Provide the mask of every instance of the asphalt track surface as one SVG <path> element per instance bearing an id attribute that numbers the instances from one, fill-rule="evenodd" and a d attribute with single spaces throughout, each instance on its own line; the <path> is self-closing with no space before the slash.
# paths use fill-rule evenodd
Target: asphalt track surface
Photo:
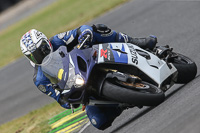
<path id="1" fill-rule="evenodd" d="M 138 37 L 143 37 L 152 34 L 156 35 L 158 38 L 158 45 L 169 45 L 173 47 L 175 51 L 183 54 L 193 59 L 198 67 L 200 64 L 200 19 L 200 1 L 172 1 L 138 0 L 133 0 L 107 13 L 91 22 L 92 23 L 102 23 L 106 24 L 111 28 L 126 33 L 131 36 Z M 125 110 L 120 116 L 116 118 L 111 127 L 103 131 L 97 130 L 91 124 L 82 132 L 87 133 L 116 133 L 114 132 L 121 133 L 200 133 L 200 89 L 199 67 L 198 68 L 198 73 L 196 79 L 185 85 L 176 85 L 166 93 L 166 101 L 155 107 L 145 107 L 141 109 L 135 108 Z M 29 111 L 51 102 L 52 100 L 38 91 L 34 86 L 32 82 L 32 77 L 33 71 L 27 60 L 23 58 L 1 70 L 0 71 L 0 82 L 1 86 L 0 93 L 0 117 L 1 115 L 0 123 L 2 123 L 9 120 L 27 113 Z"/>

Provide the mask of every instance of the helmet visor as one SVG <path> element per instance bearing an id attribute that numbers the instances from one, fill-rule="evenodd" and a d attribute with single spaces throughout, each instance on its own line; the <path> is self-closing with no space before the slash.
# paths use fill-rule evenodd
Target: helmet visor
<path id="1" fill-rule="evenodd" d="M 41 64 L 43 60 L 51 51 L 52 50 L 50 45 L 48 41 L 46 40 L 41 40 L 41 42 L 37 44 L 36 48 L 37 47 L 35 51 L 28 55 L 26 55 L 28 59 L 29 58 L 33 63 L 37 64 Z"/>

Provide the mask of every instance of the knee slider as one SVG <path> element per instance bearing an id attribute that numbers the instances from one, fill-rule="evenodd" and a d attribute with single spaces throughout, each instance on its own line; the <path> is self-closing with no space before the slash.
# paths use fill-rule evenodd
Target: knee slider
<path id="1" fill-rule="evenodd" d="M 98 117 L 94 116 L 90 119 L 90 121 L 92 125 L 100 130 L 103 130 L 109 126 L 111 125 L 108 125 L 108 122 L 106 118 L 105 117 L 105 116 Z"/>
<path id="2" fill-rule="evenodd" d="M 86 106 L 86 112 L 89 119 L 92 125 L 97 128 L 101 130 L 103 130 L 105 126 L 106 124 L 107 126 L 108 121 L 106 115 L 103 113 L 101 111 L 98 107 L 92 106 Z"/>

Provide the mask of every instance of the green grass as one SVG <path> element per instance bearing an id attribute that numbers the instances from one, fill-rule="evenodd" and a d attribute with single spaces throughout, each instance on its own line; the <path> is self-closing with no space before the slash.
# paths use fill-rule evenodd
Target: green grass
<path id="1" fill-rule="evenodd" d="M 49 119 L 61 112 L 65 110 L 64 108 L 60 107 L 60 105 L 58 103 L 54 102 L 54 103 L 47 105 L 39 109 L 32 111 L 26 115 L 9 122 L 4 124 L 0 126 L 0 132 L 3 133 L 47 133 L 49 130 L 50 132 L 50 127 L 48 124 Z"/>
<path id="2" fill-rule="evenodd" d="M 22 56 L 22 54 L 19 45 L 19 41 L 22 35 L 26 32 L 33 28 L 37 29 L 41 31 L 47 35 L 48 38 L 58 33 L 66 31 L 77 27 L 89 21 L 105 12 L 114 7 L 128 0 L 58 0 L 53 4 L 48 7 L 25 19 L 15 24 L 4 30 L 0 34 L 0 48 L 1 46 L 0 53 L 0 67 L 4 66 Z M 60 112 L 65 110 L 56 103 L 51 104 L 47 105 L 40 109 L 31 112 L 24 116 L 4 124 L 0 126 L 0 132 L 3 133 L 40 133 L 40 132 L 44 133 L 50 130 L 48 124 L 48 120 Z"/>
<path id="3" fill-rule="evenodd" d="M 49 38 L 54 35 L 58 33 L 66 31 L 77 27 L 89 21 L 103 13 L 107 11 L 111 8 L 116 6 L 128 0 L 58 0 L 53 4 L 39 12 L 10 27 L 0 33 L 0 48 L 1 46 L 0 53 L 0 67 L 4 66 L 10 62 L 22 56 L 22 54 L 19 45 L 19 41 L 22 35 L 26 32 L 33 28 L 34 28 L 41 31 L 46 34 Z"/>

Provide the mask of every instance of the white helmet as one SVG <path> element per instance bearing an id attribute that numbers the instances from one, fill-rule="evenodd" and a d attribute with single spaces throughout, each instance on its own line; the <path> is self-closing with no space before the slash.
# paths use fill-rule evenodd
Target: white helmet
<path id="1" fill-rule="evenodd" d="M 22 52 L 25 56 L 26 57 L 32 62 L 37 65 L 42 64 L 43 59 L 49 54 L 50 54 L 53 50 L 52 46 L 50 42 L 45 35 L 41 32 L 34 29 L 29 30 L 27 33 L 23 35 L 20 41 L 20 45 Z"/>

